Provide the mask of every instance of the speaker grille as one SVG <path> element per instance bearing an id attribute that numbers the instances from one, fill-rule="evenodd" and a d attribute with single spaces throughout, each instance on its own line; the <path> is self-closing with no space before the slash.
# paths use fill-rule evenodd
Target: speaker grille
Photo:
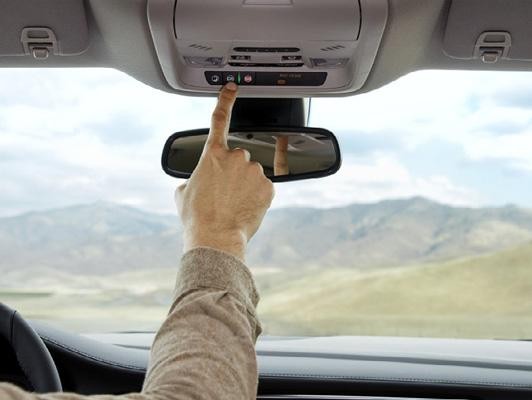
<path id="1" fill-rule="evenodd" d="M 340 44 L 336 44 L 338 45 L 333 45 L 321 48 L 321 51 L 332 51 L 336 50 L 343 49 L 346 47 Z"/>
<path id="2" fill-rule="evenodd" d="M 204 51 L 208 51 L 212 49 L 212 47 L 206 45 L 196 44 L 192 44 L 188 47 Z"/>

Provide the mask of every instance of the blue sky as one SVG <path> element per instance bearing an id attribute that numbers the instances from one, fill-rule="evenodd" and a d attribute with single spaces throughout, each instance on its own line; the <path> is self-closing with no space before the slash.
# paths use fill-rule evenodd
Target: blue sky
<path id="1" fill-rule="evenodd" d="M 317 180 L 278 184 L 274 207 L 293 205 L 324 207 L 420 195 L 448 204 L 474 206 L 516 204 L 532 208 L 532 74 L 511 72 L 488 73 L 449 71 L 423 71 L 408 75 L 378 90 L 355 97 L 313 100 L 311 125 L 330 129 L 338 135 L 344 158 L 343 168 L 334 176 Z M 190 98 L 168 94 L 151 88 L 118 71 L 101 69 L 43 70 L 0 70 L 2 96 L 0 100 L 0 215 L 14 215 L 22 212 L 101 200 L 127 204 L 158 212 L 174 212 L 173 191 L 178 181 L 163 174 L 160 168 L 160 154 L 165 138 L 175 131 L 208 126 L 214 100 L 210 98 Z"/>

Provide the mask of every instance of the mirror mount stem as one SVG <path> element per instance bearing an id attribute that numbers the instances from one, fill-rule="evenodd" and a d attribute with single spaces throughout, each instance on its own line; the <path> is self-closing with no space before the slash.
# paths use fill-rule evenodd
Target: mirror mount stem
<path id="1" fill-rule="evenodd" d="M 307 127 L 310 105 L 310 99 L 306 98 L 237 98 L 233 110 L 230 125 L 230 129 L 261 126 L 262 127 Z"/>

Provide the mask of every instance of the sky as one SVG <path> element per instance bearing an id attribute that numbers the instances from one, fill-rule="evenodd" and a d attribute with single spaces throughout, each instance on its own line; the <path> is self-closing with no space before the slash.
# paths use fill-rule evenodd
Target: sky
<path id="1" fill-rule="evenodd" d="M 532 208 L 532 74 L 523 72 L 417 71 L 370 93 L 350 97 L 313 99 L 310 126 L 327 128 L 338 136 L 344 163 L 336 175 L 320 179 L 277 184 L 273 208 L 290 206 L 335 207 L 357 202 L 371 202 L 392 198 L 423 196 L 446 204 L 475 207 L 514 204 Z M 181 130 L 208 127 L 214 103 L 213 98 L 191 98 L 166 93 L 147 86 L 119 71 L 106 69 L 0 69 L 0 216 L 9 216 L 31 211 L 102 201 L 125 204 L 160 213 L 176 212 L 172 194 L 180 181 L 164 174 L 159 166 L 162 147 L 168 135 Z"/>

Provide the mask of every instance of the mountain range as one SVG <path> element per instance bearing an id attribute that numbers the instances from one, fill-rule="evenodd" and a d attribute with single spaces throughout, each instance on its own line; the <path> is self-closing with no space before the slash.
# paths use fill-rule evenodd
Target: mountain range
<path id="1" fill-rule="evenodd" d="M 275 209 L 268 213 L 260 230 L 250 243 L 248 261 L 251 267 L 299 268 L 312 267 L 336 267 L 361 269 L 396 266 L 452 259 L 494 252 L 532 241 L 532 214 L 530 210 L 513 206 L 494 208 L 469 208 L 453 207 L 418 197 L 408 199 L 388 200 L 370 204 L 356 204 L 330 209 L 296 208 Z M 177 216 L 151 213 L 127 206 L 99 202 L 90 204 L 30 213 L 0 219 L 0 272 L 34 270 L 52 270 L 57 272 L 87 275 L 103 275 L 118 272 L 176 267 L 182 243 L 180 225 Z"/>

